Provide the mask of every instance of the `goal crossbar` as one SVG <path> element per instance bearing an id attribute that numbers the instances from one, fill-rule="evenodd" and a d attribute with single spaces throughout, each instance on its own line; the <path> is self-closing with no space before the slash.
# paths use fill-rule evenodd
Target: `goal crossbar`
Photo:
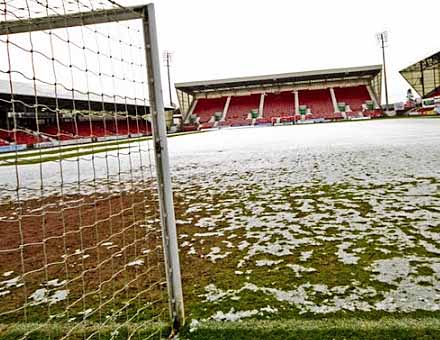
<path id="1" fill-rule="evenodd" d="M 112 22 L 133 20 L 138 19 L 143 19 L 146 7 L 145 5 L 139 6 L 101 10 L 97 10 L 88 12 L 81 12 L 63 15 L 54 15 L 50 16 L 33 18 L 29 19 L 15 20 L 0 22 L 0 35 L 24 33 L 47 30 L 82 26 L 87 25 L 110 23 Z"/>

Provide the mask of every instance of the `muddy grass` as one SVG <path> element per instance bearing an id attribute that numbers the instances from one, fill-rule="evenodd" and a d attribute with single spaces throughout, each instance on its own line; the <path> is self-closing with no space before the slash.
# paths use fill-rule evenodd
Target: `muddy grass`
<path id="1" fill-rule="evenodd" d="M 149 320 L 165 313 L 167 319 L 166 289 L 163 268 L 162 242 L 156 208 L 152 203 L 156 198 L 153 190 L 100 195 L 53 197 L 24 201 L 19 204 L 12 202 L 3 204 L 0 208 L 0 314 L 1 323 L 20 321 L 24 323 L 54 321 L 81 322 L 85 320 L 97 322 L 134 321 Z"/>

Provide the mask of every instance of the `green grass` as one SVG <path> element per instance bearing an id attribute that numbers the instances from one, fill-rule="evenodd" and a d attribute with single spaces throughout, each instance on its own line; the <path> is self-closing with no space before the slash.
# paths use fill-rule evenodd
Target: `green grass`
<path id="1" fill-rule="evenodd" d="M 440 320 L 436 318 L 406 318 L 385 317 L 377 320 L 365 320 L 357 318 L 312 320 L 301 320 L 295 319 L 278 321 L 256 320 L 251 320 L 240 322 L 219 322 L 211 321 L 199 323 L 192 331 L 190 325 L 186 325 L 181 332 L 179 338 L 183 340 L 256 340 L 260 339 L 271 340 L 332 340 L 336 339 L 365 340 L 393 339 L 400 340 L 418 339 L 427 340 L 440 339 Z M 73 340 L 86 338 L 103 340 L 112 339 L 118 340 L 127 339 L 131 334 L 137 339 L 167 339 L 170 329 L 165 323 L 147 323 L 111 324 L 102 326 L 92 323 L 82 325 L 70 331 L 76 325 L 72 323 L 30 324 L 0 324 L 0 340 L 13 340 L 26 336 L 26 340 L 40 340 L 61 338 L 71 331 L 68 338 Z"/>
<path id="2" fill-rule="evenodd" d="M 181 339 L 202 340 L 235 340 L 255 340 L 259 339 L 282 340 L 292 339 L 305 340 L 323 340 L 346 339 L 357 340 L 402 339 L 440 339 L 440 320 L 435 318 L 414 319 L 410 318 L 385 318 L 378 320 L 367 320 L 347 318 L 347 319 L 312 320 L 255 321 L 235 322 L 202 322 L 191 332 L 188 325 L 181 335 Z"/>

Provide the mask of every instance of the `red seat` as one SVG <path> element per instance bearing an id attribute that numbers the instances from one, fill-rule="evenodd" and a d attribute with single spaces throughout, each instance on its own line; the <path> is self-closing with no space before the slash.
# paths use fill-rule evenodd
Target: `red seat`
<path id="1" fill-rule="evenodd" d="M 352 111 L 358 111 L 358 112 L 362 111 L 362 105 L 368 101 L 372 100 L 367 88 L 364 84 L 363 86 L 358 86 L 338 88 L 334 88 L 336 98 L 338 103 L 344 103 L 350 106 Z"/>
<path id="2" fill-rule="evenodd" d="M 264 104 L 264 113 L 263 117 L 268 119 L 275 118 L 283 116 L 293 116 L 295 113 L 295 102 L 294 93 L 290 92 L 272 93 L 266 94 Z"/>
<path id="3" fill-rule="evenodd" d="M 206 123 L 210 121 L 212 116 L 217 112 L 223 112 L 226 102 L 227 98 L 225 96 L 220 98 L 204 98 L 198 99 L 196 106 L 193 112 L 193 114 L 199 117 L 201 124 Z"/>
<path id="4" fill-rule="evenodd" d="M 255 94 L 253 95 L 241 96 L 237 96 L 231 97 L 230 103 L 226 117 L 226 120 L 231 123 L 231 126 L 251 125 L 252 119 L 248 120 L 248 116 L 252 110 L 258 110 L 261 94 Z"/>

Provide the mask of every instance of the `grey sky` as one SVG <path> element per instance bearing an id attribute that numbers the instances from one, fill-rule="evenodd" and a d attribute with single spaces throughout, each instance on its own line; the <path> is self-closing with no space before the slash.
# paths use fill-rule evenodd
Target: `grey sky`
<path id="1" fill-rule="evenodd" d="M 353 0 L 337 0 L 333 1 L 319 0 L 294 1 L 278 0 L 267 1 L 255 0 L 155 0 L 161 49 L 174 50 L 173 78 L 175 82 L 300 71 L 325 68 L 359 66 L 381 63 L 381 54 L 375 38 L 376 33 L 385 29 L 389 31 L 389 46 L 388 50 L 390 101 L 403 101 L 408 85 L 398 73 L 399 70 L 420 59 L 440 50 L 440 0 L 399 1 L 383 0 L 357 1 Z M 121 4 L 143 3 L 142 1 L 120 0 Z"/>
<path id="2" fill-rule="evenodd" d="M 300 1 L 274 0 L 270 1 L 254 0 L 155 0 L 160 48 L 175 52 L 172 73 L 174 82 L 180 82 L 303 71 L 330 68 L 362 66 L 382 63 L 381 52 L 375 37 L 376 33 L 383 30 L 389 30 L 388 71 L 391 102 L 404 100 L 408 85 L 397 71 L 440 50 L 440 0 L 399 1 L 383 0 L 357 1 L 353 0 L 310 0 Z M 87 81 L 84 72 L 74 72 L 74 84 L 65 69 L 60 68 L 56 70 L 58 81 L 70 88 L 88 87 L 91 91 L 120 94 L 142 98 L 146 93 L 144 87 L 132 85 L 129 80 L 145 81 L 145 75 L 129 68 L 113 66 L 106 60 L 97 61 L 96 57 L 88 56 L 88 68 L 96 70 L 100 68 L 108 74 L 115 73 L 121 78 L 129 76 L 126 81 L 110 82 L 94 77 Z M 9 44 L 13 69 L 27 75 L 30 80 L 33 73 L 50 84 L 55 82 L 51 64 L 36 53 L 32 62 L 29 54 Z M 126 58 L 142 63 L 144 59 L 143 52 L 132 56 L 118 44 L 109 47 L 107 41 L 97 41 L 95 34 L 87 34 L 82 38 L 79 30 L 74 28 L 71 32 L 81 46 L 83 38 L 87 45 L 92 47 L 96 44 L 102 50 L 110 49 L 115 56 L 127 54 Z M 47 55 L 51 54 L 50 41 L 47 35 L 38 32 L 32 34 L 36 47 Z M 123 30 L 112 31 L 110 23 L 110 32 L 125 41 L 142 41 L 142 36 L 129 36 Z M 0 71 L 8 68 L 6 45 L 3 41 L 0 45 Z M 55 46 L 56 57 L 68 64 L 69 54 L 64 45 Z M 10 37 L 21 46 L 30 50 L 29 35 L 24 34 Z M 86 68 L 80 51 L 73 56 L 74 63 L 82 69 Z M 118 0 L 123 5 L 146 4 L 149 0 Z M 19 73 L 13 73 L 14 81 L 24 81 Z M 168 90 L 163 67 L 164 90 Z M 6 72 L 0 72 L 0 78 L 7 78 Z M 140 29 L 140 22 L 132 24 Z M 65 30 L 60 30 L 59 35 L 65 34 Z M 168 95 L 164 99 L 168 104 Z"/>

